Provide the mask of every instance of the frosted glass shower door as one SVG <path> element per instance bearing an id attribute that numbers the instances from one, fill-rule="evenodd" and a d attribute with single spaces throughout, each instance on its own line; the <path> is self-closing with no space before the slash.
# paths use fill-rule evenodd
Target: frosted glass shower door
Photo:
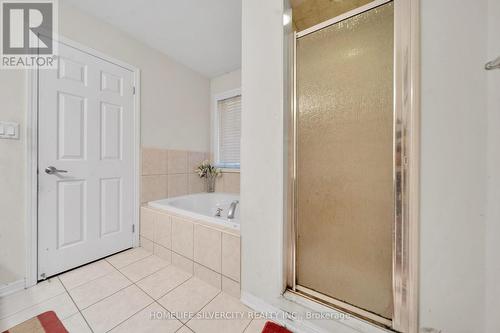
<path id="1" fill-rule="evenodd" d="M 297 39 L 296 56 L 297 114 L 296 136 L 297 144 L 296 222 L 297 230 L 296 257 L 296 284 L 311 290 L 391 320 L 393 311 L 392 290 L 392 235 L 394 222 L 393 157 L 393 90 L 394 10 L 391 2 Z"/>

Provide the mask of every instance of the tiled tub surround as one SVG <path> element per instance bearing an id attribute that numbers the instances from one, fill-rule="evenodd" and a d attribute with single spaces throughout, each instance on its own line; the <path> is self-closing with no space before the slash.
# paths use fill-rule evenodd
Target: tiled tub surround
<path id="1" fill-rule="evenodd" d="M 140 230 L 141 246 L 152 252 L 157 256 L 169 262 L 181 269 L 235 297 L 240 298 L 240 238 L 239 231 L 207 224 L 202 221 L 191 219 L 153 208 L 142 206 L 141 211 L 141 226 Z"/>
<path id="2" fill-rule="evenodd" d="M 221 176 L 216 179 L 216 183 L 215 190 L 216 192 L 233 193 L 240 193 L 240 174 L 239 170 L 233 169 L 228 170 L 223 168 Z"/>
<path id="3" fill-rule="evenodd" d="M 179 150 L 172 150 L 142 147 L 141 203 L 143 203 L 155 200 L 203 192 L 207 191 L 204 179 L 200 179 L 198 175 L 194 171 L 200 163 L 210 157 L 209 153 Z M 239 172 L 232 171 L 223 171 L 222 175 L 217 179 L 216 186 L 216 192 L 239 193 L 240 185 L 240 181 Z"/>
<path id="4" fill-rule="evenodd" d="M 141 190 L 141 201 L 142 203 L 154 200 L 201 192 L 205 192 L 205 183 L 194 171 L 199 164 L 208 158 L 209 154 L 204 152 L 198 152 L 175 150 L 171 150 L 142 147 L 142 167 Z"/>

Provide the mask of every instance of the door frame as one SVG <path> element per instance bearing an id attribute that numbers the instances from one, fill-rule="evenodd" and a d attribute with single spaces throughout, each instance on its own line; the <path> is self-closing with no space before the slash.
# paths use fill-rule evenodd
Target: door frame
<path id="1" fill-rule="evenodd" d="M 37 69 L 26 70 L 26 99 L 27 103 L 26 112 L 26 129 L 25 133 L 26 147 L 26 161 L 25 165 L 26 179 L 26 214 L 25 218 L 26 260 L 25 267 L 26 271 L 25 284 L 26 288 L 36 285 L 38 281 L 37 271 L 38 267 L 38 97 L 38 74 Z M 60 35 L 55 40 L 93 56 L 109 62 L 131 71 L 133 75 L 134 90 L 133 115 L 134 126 L 133 133 L 133 192 L 132 196 L 135 203 L 133 209 L 133 222 L 135 232 L 133 236 L 133 247 L 138 247 L 139 241 L 140 181 L 140 133 L 140 69 L 87 46 Z"/>
<path id="2" fill-rule="evenodd" d="M 290 133 L 288 138 L 291 148 L 286 159 L 285 169 L 290 168 L 286 181 L 287 189 L 285 212 L 286 220 L 284 250 L 285 276 L 284 293 L 296 295 L 306 302 L 313 302 L 326 308 L 344 312 L 352 310 L 344 304 L 326 303 L 309 290 L 305 294 L 296 288 L 295 260 L 296 232 L 295 202 L 296 166 L 296 140 L 294 129 L 296 125 L 295 112 L 296 108 L 295 85 L 295 51 L 297 39 L 360 13 L 390 2 L 394 2 L 394 117 L 402 122 L 394 125 L 394 132 L 402 133 L 400 146 L 395 146 L 393 156 L 396 165 L 396 149 L 400 147 L 403 157 L 399 163 L 400 171 L 394 174 L 395 193 L 400 195 L 395 198 L 396 203 L 403 209 L 395 214 L 395 226 L 393 232 L 393 285 L 394 315 L 390 325 L 359 312 L 359 308 L 352 312 L 356 318 L 377 326 L 383 325 L 399 332 L 410 333 L 418 333 L 419 281 L 419 239 L 420 177 L 420 13 L 420 0 L 376 0 L 370 3 L 299 32 L 293 34 L 290 53 L 293 59 L 290 65 L 293 75 L 288 87 L 291 107 L 285 111 L 289 114 L 288 125 Z M 402 180 L 397 187 L 396 177 Z"/>

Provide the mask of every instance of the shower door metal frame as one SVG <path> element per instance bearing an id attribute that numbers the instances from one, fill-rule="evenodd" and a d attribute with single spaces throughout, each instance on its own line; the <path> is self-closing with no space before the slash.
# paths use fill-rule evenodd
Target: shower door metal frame
<path id="1" fill-rule="evenodd" d="M 291 84 L 291 108 L 288 122 L 290 129 L 289 143 L 291 147 L 288 159 L 289 174 L 288 179 L 289 194 L 287 198 L 286 216 L 288 217 L 287 232 L 289 236 L 285 245 L 286 278 L 285 291 L 295 293 L 305 298 L 356 316 L 361 319 L 399 332 L 410 333 L 418 333 L 418 290 L 419 212 L 420 118 L 420 85 L 419 0 L 377 0 L 350 11 L 297 33 L 293 33 L 292 67 L 293 76 Z M 394 81 L 393 162 L 394 171 L 393 180 L 395 210 L 394 214 L 392 263 L 393 269 L 393 304 L 394 308 L 392 320 L 388 319 L 308 289 L 296 284 L 297 204 L 297 157 L 296 45 L 297 39 L 390 2 L 394 3 Z"/>

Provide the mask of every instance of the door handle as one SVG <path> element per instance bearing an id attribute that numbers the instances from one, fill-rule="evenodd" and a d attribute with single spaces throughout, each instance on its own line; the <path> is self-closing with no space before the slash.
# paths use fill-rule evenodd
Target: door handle
<path id="1" fill-rule="evenodd" d="M 54 166 L 50 166 L 46 168 L 45 171 L 48 174 L 63 173 L 67 173 L 67 170 L 60 170 L 54 167 Z"/>
<path id="2" fill-rule="evenodd" d="M 485 65 L 485 69 L 487 70 L 500 69 L 500 57 L 497 58 L 489 62 Z"/>

